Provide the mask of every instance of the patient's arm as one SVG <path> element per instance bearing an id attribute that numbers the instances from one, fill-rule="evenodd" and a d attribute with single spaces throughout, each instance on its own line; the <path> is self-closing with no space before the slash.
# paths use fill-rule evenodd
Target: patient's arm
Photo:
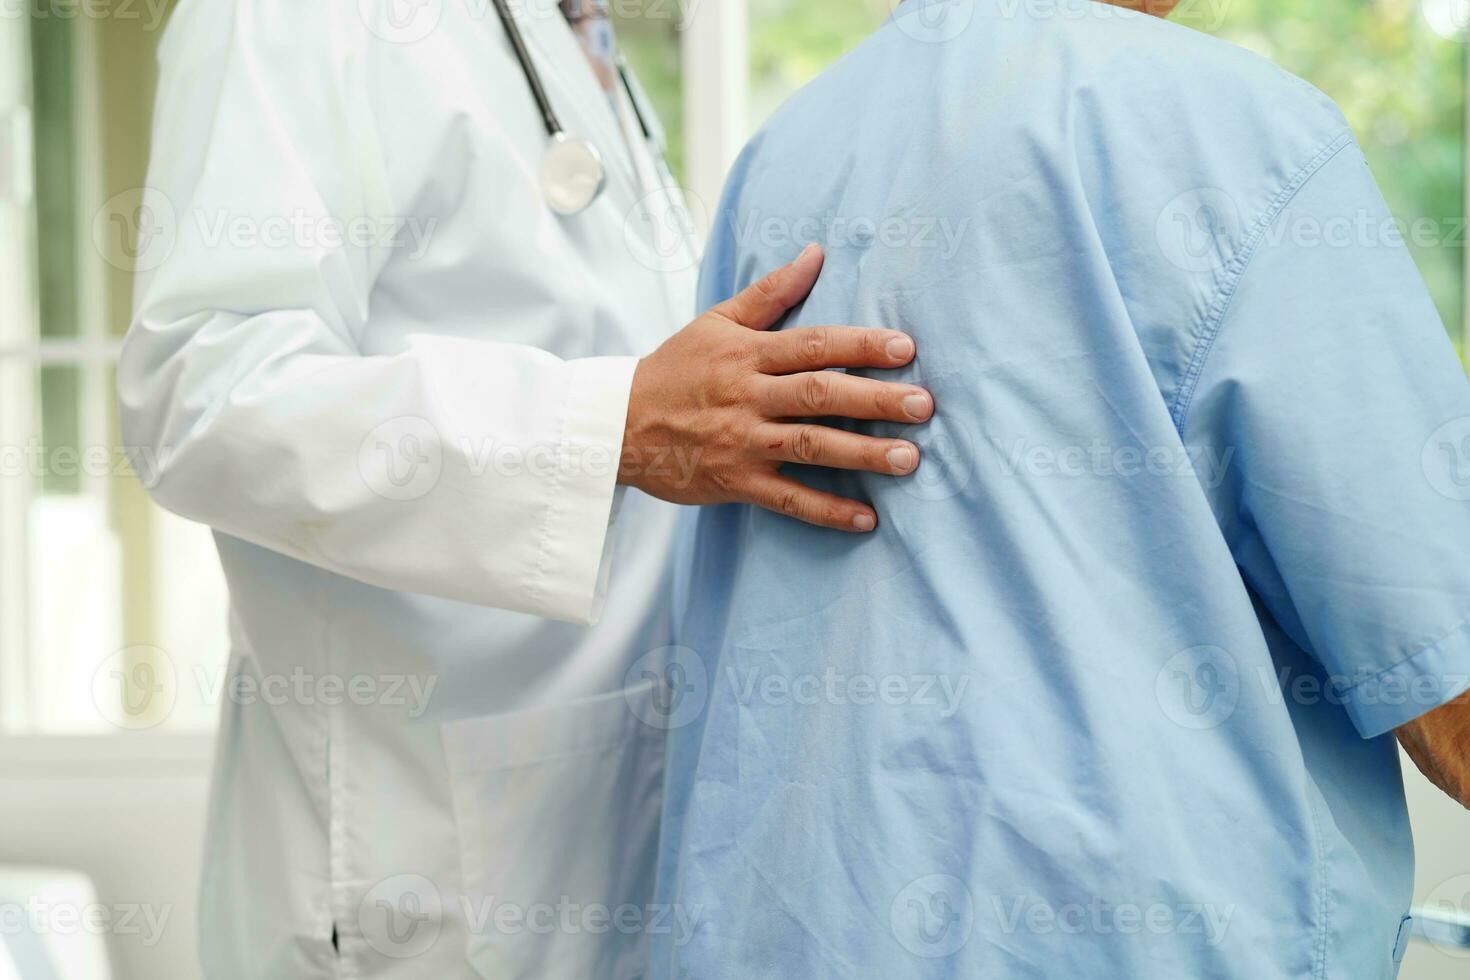
<path id="1" fill-rule="evenodd" d="M 1400 743 L 1424 775 L 1450 796 L 1470 808 L 1470 691 L 1457 698 L 1396 729 Z"/>

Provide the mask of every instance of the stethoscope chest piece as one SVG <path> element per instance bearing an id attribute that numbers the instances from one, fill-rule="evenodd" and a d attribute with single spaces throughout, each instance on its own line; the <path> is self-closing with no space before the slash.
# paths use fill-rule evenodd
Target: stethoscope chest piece
<path id="1" fill-rule="evenodd" d="M 548 146 L 541 163 L 540 184 L 549 207 L 557 214 L 567 216 L 578 214 L 588 208 L 601 192 L 606 182 L 606 170 L 600 153 L 593 143 L 558 130 L 550 135 Z"/>

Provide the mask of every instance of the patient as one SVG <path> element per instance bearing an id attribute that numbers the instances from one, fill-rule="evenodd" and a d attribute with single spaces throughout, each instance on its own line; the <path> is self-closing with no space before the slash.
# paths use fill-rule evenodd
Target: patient
<path id="1" fill-rule="evenodd" d="M 813 240 L 827 249 L 822 279 L 788 325 L 867 323 L 912 332 L 920 350 L 908 378 L 932 390 L 938 411 L 927 431 L 871 422 L 862 431 L 914 439 L 924 458 L 910 478 L 804 471 L 802 480 L 874 503 L 881 523 L 873 536 L 835 536 L 747 506 L 704 509 L 689 545 L 677 680 L 662 894 L 697 923 L 692 935 L 657 948 L 654 975 L 709 979 L 950 977 L 1193 978 L 1393 977 L 1407 937 L 1413 859 L 1393 730 L 1413 732 L 1421 715 L 1462 720 L 1470 657 L 1470 389 L 1345 121 L 1325 96 L 1255 56 L 1172 23 L 1084 1 L 908 0 L 890 22 L 781 109 L 735 165 L 704 266 L 701 305 L 723 301 Z M 1424 766 L 1462 764 L 1431 738 Z M 814 385 L 810 416 L 828 414 Z"/>

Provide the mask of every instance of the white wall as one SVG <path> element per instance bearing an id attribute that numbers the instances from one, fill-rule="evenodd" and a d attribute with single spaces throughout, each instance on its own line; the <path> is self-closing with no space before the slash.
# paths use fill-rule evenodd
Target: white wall
<path id="1" fill-rule="evenodd" d="M 102 907 L 124 911 L 133 906 L 147 906 L 162 925 L 157 942 L 150 944 L 141 916 L 105 935 L 117 980 L 193 980 L 198 977 L 196 897 L 207 793 L 207 741 L 183 736 L 171 759 L 143 759 L 104 750 L 94 753 L 59 752 L 27 739 L 34 751 L 15 744 L 0 746 L 0 863 L 81 869 L 93 878 Z M 127 744 L 130 735 L 103 736 Z"/>

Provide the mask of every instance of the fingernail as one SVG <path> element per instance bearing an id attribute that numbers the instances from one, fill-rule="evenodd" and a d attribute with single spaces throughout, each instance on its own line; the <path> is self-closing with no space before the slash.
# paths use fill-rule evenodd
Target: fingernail
<path id="1" fill-rule="evenodd" d="M 912 448 L 907 446 L 901 446 L 890 449 L 886 454 L 886 459 L 892 468 L 902 473 L 907 473 L 916 465 L 916 454 Z"/>
<path id="2" fill-rule="evenodd" d="M 906 361 L 913 356 L 915 348 L 912 339 L 906 336 L 899 336 L 888 341 L 885 349 L 889 356 L 897 360 Z"/>
<path id="3" fill-rule="evenodd" d="M 930 412 L 930 401 L 928 395 L 916 394 L 905 395 L 901 401 L 901 407 L 912 419 L 921 420 L 927 418 Z"/>
<path id="4" fill-rule="evenodd" d="M 854 516 L 852 523 L 854 528 L 859 531 L 865 532 L 873 530 L 876 525 L 875 518 L 871 515 L 864 513 Z"/>
<path id="5" fill-rule="evenodd" d="M 797 264 L 806 259 L 819 250 L 819 245 L 815 242 L 810 242 L 793 261 L 793 265 Z"/>

